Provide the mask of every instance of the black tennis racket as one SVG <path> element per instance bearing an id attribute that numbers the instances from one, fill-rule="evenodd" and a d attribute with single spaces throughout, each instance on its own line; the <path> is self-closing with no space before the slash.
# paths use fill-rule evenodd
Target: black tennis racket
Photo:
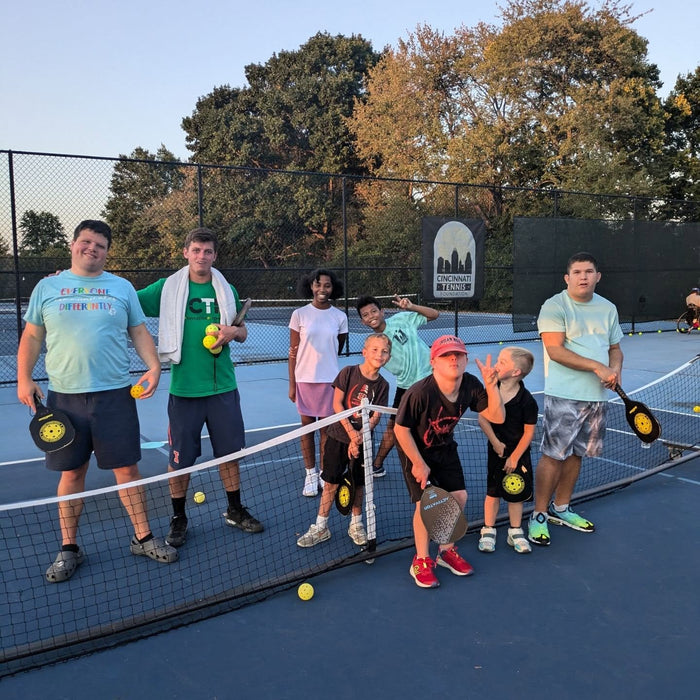
<path id="1" fill-rule="evenodd" d="M 248 311 L 252 305 L 252 301 L 249 297 L 243 301 L 241 309 L 237 313 L 232 322 L 231 323 L 232 326 L 240 326 L 243 322 Z"/>
<path id="2" fill-rule="evenodd" d="M 643 403 L 630 399 L 622 389 L 620 385 L 616 384 L 614 388 L 623 401 L 625 409 L 626 418 L 629 425 L 640 440 L 645 443 L 651 443 L 661 436 L 661 426 L 648 407 Z"/>
<path id="3" fill-rule="evenodd" d="M 463 511 L 457 500 L 450 493 L 439 487 L 432 485 L 428 482 L 421 498 L 419 509 L 421 518 L 431 540 L 439 544 L 449 544 L 457 541 L 465 535 L 468 528 L 467 521 Z"/>
<path id="4" fill-rule="evenodd" d="M 64 412 L 47 408 L 41 401 L 39 396 L 35 393 L 34 397 L 36 412 L 29 425 L 30 434 L 38 448 L 45 452 L 55 452 L 71 444 L 75 437 L 74 427 Z"/>

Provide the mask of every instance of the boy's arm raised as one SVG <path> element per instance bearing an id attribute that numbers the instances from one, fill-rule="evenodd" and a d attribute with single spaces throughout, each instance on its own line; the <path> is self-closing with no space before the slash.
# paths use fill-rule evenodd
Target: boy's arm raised
<path id="1" fill-rule="evenodd" d="M 402 310 L 415 312 L 425 317 L 429 321 L 436 320 L 439 316 L 439 311 L 430 307 L 421 305 L 415 304 L 405 297 L 400 297 L 399 295 L 395 295 L 391 302 Z"/>

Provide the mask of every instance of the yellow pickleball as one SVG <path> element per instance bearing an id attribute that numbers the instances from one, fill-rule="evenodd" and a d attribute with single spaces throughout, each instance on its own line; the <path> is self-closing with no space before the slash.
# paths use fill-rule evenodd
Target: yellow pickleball
<path id="1" fill-rule="evenodd" d="M 313 586 L 309 583 L 303 583 L 299 585 L 297 592 L 298 596 L 301 600 L 306 601 L 310 600 L 314 595 L 314 590 Z"/>
<path id="2" fill-rule="evenodd" d="M 696 413 L 700 413 L 700 405 L 696 405 L 693 407 L 693 411 Z"/>
<path id="3" fill-rule="evenodd" d="M 198 491 L 194 493 L 193 498 L 194 502 L 198 504 L 204 503 L 206 499 L 206 497 L 204 493 L 200 491 Z"/>
<path id="4" fill-rule="evenodd" d="M 210 335 L 206 335 L 203 339 L 202 343 L 204 347 L 210 350 L 213 345 L 217 342 L 217 338 L 214 336 Z"/>
<path id="5" fill-rule="evenodd" d="M 131 396 L 135 399 L 139 398 L 143 393 L 144 393 L 145 389 L 142 385 L 138 384 L 131 386 L 130 392 Z"/>
<path id="6" fill-rule="evenodd" d="M 209 324 L 205 329 L 205 333 L 206 335 L 217 336 L 219 331 L 219 327 L 215 324 Z"/>

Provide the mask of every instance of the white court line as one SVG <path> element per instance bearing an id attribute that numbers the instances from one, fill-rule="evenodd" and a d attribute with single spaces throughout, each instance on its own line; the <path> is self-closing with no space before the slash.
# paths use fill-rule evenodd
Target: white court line
<path id="1" fill-rule="evenodd" d="M 22 464 L 41 461 L 44 461 L 44 457 L 38 457 L 36 458 L 27 459 L 21 460 L 17 460 L 5 462 L 0 462 L 0 467 L 5 466 L 9 466 Z"/>

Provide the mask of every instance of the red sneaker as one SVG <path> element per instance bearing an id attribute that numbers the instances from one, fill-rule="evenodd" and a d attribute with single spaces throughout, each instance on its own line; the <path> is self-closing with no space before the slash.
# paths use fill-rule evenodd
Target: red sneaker
<path id="1" fill-rule="evenodd" d="M 460 576 L 467 576 L 474 573 L 473 567 L 464 559 L 458 554 L 456 545 L 451 548 L 439 552 L 436 561 L 437 565 L 447 568 L 454 574 Z"/>
<path id="2" fill-rule="evenodd" d="M 432 570 L 436 564 L 430 557 L 422 558 L 414 557 L 409 573 L 413 578 L 417 586 L 424 588 L 435 588 L 439 586 L 439 582 Z"/>

